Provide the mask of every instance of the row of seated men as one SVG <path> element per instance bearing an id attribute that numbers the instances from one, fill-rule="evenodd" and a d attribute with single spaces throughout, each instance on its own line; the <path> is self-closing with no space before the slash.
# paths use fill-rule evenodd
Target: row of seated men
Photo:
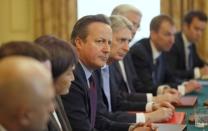
<path id="1" fill-rule="evenodd" d="M 201 86 L 196 80 L 191 80 L 208 74 L 208 69 L 199 58 L 196 52 L 195 43 L 197 42 L 206 26 L 207 16 L 201 12 L 197 11 L 189 12 L 184 18 L 184 27 L 182 33 L 175 35 L 175 26 L 173 21 L 168 15 L 160 15 L 153 18 L 150 25 L 150 38 L 139 40 L 129 51 L 129 43 L 134 36 L 141 20 L 141 13 L 134 7 L 130 5 L 120 5 L 113 10 L 112 16 L 108 18 L 102 14 L 98 15 L 90 15 L 83 17 L 76 22 L 71 35 L 71 42 L 74 46 L 75 50 L 65 42 L 54 37 L 48 36 L 43 36 L 34 41 L 43 48 L 34 50 L 40 47 L 35 44 L 20 42 L 9 43 L 0 47 L 0 56 L 21 55 L 34 57 L 43 64 L 46 68 L 52 72 L 53 84 L 56 96 L 55 102 L 56 106 L 54 111 L 52 102 L 53 94 L 48 91 L 41 91 L 43 96 L 47 96 L 48 103 L 41 97 L 34 109 L 41 110 L 35 114 L 25 111 L 17 117 L 16 124 L 11 116 L 4 115 L 7 109 L 7 101 L 1 101 L 5 105 L 5 109 L 0 112 L 0 128 L 11 131 L 15 130 L 43 130 L 48 118 L 50 119 L 46 130 L 53 131 L 119 131 L 129 131 L 152 130 L 151 125 L 141 124 L 148 122 L 160 122 L 165 121 L 171 118 L 175 109 L 171 103 L 178 103 L 180 96 L 191 92 L 200 90 Z M 20 70 L 16 66 L 12 68 L 15 64 L 21 63 L 21 60 L 14 62 L 21 58 L 14 58 L 10 57 L 11 65 L 7 67 L 9 72 L 5 73 L 11 75 L 13 71 L 8 69 Z M 17 93 L 12 97 L 24 99 L 30 97 L 36 98 L 34 91 L 28 93 Z M 32 80 L 36 83 L 46 82 L 45 78 L 35 81 L 34 77 L 24 77 Z M 53 86 L 49 79 L 48 85 L 41 85 L 41 88 Z M 6 62 L 8 66 L 9 57 L 2 60 L 2 65 Z M 27 60 L 22 60 L 26 65 L 31 66 Z M 13 79 L 21 81 L 17 74 Z M 0 95 L 5 99 L 12 95 Z M 188 47 L 192 45 L 191 50 L 184 48 Z M 40 108 L 43 101 L 45 107 Z M 3 90 L 1 84 L 2 94 L 6 94 Z M 35 73 L 39 72 L 34 67 Z M 5 76 L 0 76 L 5 81 Z M 12 101 L 8 108 L 14 103 Z M 18 110 L 13 107 L 14 112 Z M 15 101 L 22 101 L 15 98 Z M 46 115 L 46 111 L 51 115 Z M 46 50 L 44 54 L 43 47 Z M 1 70 L 1 61 L 0 63 L 0 72 Z M 132 113 L 136 111 L 141 113 Z M 60 100 L 60 95 L 63 95 Z M 42 110 L 47 108 L 48 110 Z"/>
<path id="2" fill-rule="evenodd" d="M 129 11 L 125 5 L 121 5 L 114 10 L 110 19 L 110 23 L 101 15 L 90 15 L 83 17 L 76 22 L 71 35 L 71 42 L 75 47 L 79 57 L 79 61 L 74 71 L 75 79 L 72 83 L 69 93 L 61 98 L 73 130 L 80 131 L 88 131 L 97 130 L 106 131 L 129 130 L 135 126 L 129 123 L 159 122 L 167 120 L 171 118 L 175 109 L 171 103 L 175 103 L 179 102 L 180 96 L 191 92 L 200 90 L 201 86 L 196 80 L 192 80 L 194 75 L 199 77 L 207 74 L 208 69 L 198 57 L 194 43 L 198 41 L 202 33 L 206 26 L 207 16 L 203 13 L 199 11 L 190 11 L 184 18 L 184 23 L 183 32 L 175 35 L 176 31 L 173 19 L 166 15 L 159 15 L 153 18 L 150 24 L 150 37 L 140 40 L 129 49 L 128 45 L 135 33 L 135 28 L 139 27 L 139 22 L 141 14 L 134 10 Z M 181 58 L 184 58 L 184 65 L 187 59 L 187 66 L 180 68 L 174 63 L 178 62 L 180 67 L 182 65 Z M 192 49 L 185 54 L 185 48 L 178 47 L 178 45 L 187 47 L 192 46 Z M 174 73 L 181 71 L 186 72 L 191 72 L 188 78 L 180 73 Z M 128 22 L 128 15 L 130 21 L 133 16 L 137 16 L 135 21 Z M 123 15 L 126 17 L 118 16 L 113 15 Z M 141 113 L 131 113 L 136 111 Z M 186 60 L 184 57 L 188 55 Z M 123 11 L 121 7 L 125 8 Z M 183 75 L 178 76 L 177 74 Z M 165 54 L 165 52 L 170 52 Z M 179 55 L 184 54 L 184 56 Z"/>

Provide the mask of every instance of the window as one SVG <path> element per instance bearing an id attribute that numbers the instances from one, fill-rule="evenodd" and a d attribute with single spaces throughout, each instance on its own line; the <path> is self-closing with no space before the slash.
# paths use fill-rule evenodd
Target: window
<path id="1" fill-rule="evenodd" d="M 79 18 L 86 15 L 99 14 L 104 14 L 108 16 L 110 16 L 112 9 L 116 6 L 120 4 L 129 4 L 133 5 L 139 9 L 142 13 L 143 17 L 142 18 L 140 30 L 136 33 L 135 37 L 132 42 L 131 44 L 140 39 L 149 36 L 149 26 L 151 19 L 155 16 L 160 14 L 160 0 L 78 0 L 78 18 Z"/>

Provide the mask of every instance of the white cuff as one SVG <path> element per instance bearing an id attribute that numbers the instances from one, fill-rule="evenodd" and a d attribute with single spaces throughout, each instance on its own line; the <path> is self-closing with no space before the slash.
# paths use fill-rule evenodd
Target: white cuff
<path id="1" fill-rule="evenodd" d="M 201 77 L 200 70 L 198 67 L 195 67 L 194 70 L 194 78 L 197 79 Z"/>
<path id="2" fill-rule="evenodd" d="M 153 97 L 152 93 L 146 93 L 147 97 L 147 102 L 152 102 L 153 101 Z"/>
<path id="3" fill-rule="evenodd" d="M 187 82 L 183 83 L 182 85 L 178 85 L 178 87 L 177 87 L 179 92 L 180 92 L 183 97 L 185 94 L 185 83 Z"/>
<path id="4" fill-rule="evenodd" d="M 169 88 L 169 85 L 162 85 L 158 87 L 157 91 L 157 95 L 159 95 L 163 94 L 164 88 L 167 87 Z"/>
<path id="5" fill-rule="evenodd" d="M 145 123 L 145 117 L 144 113 L 136 113 L 136 123 Z"/>
<path id="6" fill-rule="evenodd" d="M 152 108 L 153 102 L 148 102 L 146 105 L 145 111 L 147 112 L 151 112 L 152 110 Z"/>

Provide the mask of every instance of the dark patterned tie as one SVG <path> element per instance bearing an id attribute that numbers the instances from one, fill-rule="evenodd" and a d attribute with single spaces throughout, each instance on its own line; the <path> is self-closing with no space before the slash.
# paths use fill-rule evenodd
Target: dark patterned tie
<path id="1" fill-rule="evenodd" d="M 156 57 L 156 61 L 154 65 L 153 79 L 153 82 L 156 86 L 158 84 L 158 80 L 160 76 L 160 71 L 159 73 L 160 69 L 160 61 L 161 57 L 160 55 L 157 59 Z"/>
<path id="2" fill-rule="evenodd" d="M 193 61 L 193 48 L 194 48 L 192 44 L 188 47 L 189 49 L 188 62 L 188 70 L 191 70 L 192 69 L 194 64 Z"/>
<path id="3" fill-rule="evenodd" d="M 97 101 L 97 93 L 96 89 L 95 80 L 93 75 L 92 74 L 89 78 L 89 82 L 90 88 L 89 87 L 90 100 L 91 114 L 91 126 L 93 129 L 95 122 L 96 115 Z"/>

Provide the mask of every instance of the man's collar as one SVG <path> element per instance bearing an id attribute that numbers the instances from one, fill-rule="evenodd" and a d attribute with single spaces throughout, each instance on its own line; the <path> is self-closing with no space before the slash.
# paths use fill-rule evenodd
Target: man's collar
<path id="1" fill-rule="evenodd" d="M 185 47 L 189 47 L 191 44 L 191 43 L 187 38 L 184 33 L 182 33 L 182 37 L 184 44 Z"/>
<path id="2" fill-rule="evenodd" d="M 150 39 L 150 44 L 152 52 L 153 58 L 153 60 L 155 60 L 160 56 L 161 52 L 159 52 L 155 46 L 155 45 Z"/>
<path id="3" fill-rule="evenodd" d="M 106 64 L 102 67 L 100 68 L 102 69 L 104 69 L 110 66 L 107 64 Z"/>
<path id="4" fill-rule="evenodd" d="M 81 61 L 79 61 L 81 66 L 82 66 L 83 69 L 85 73 L 85 75 L 87 79 L 88 80 L 90 76 L 91 76 L 93 71 L 88 69 Z"/>

